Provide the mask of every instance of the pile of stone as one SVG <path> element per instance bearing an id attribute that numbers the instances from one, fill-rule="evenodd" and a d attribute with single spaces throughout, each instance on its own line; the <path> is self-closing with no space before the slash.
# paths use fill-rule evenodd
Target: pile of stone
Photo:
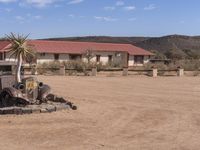
<path id="1" fill-rule="evenodd" d="M 71 109 L 70 105 L 67 103 L 59 103 L 53 102 L 51 103 L 46 103 L 39 105 L 29 105 L 22 107 L 8 107 L 0 108 L 0 115 L 16 114 L 17 115 L 27 114 L 44 113 L 49 113 L 62 110 L 67 110 Z"/>

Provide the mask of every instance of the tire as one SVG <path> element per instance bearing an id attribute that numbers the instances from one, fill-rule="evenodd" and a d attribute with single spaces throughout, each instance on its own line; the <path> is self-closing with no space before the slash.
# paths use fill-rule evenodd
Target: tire
<path id="1" fill-rule="evenodd" d="M 4 91 L 1 93 L 1 101 L 2 107 L 10 107 L 16 105 L 16 101 L 8 92 Z"/>

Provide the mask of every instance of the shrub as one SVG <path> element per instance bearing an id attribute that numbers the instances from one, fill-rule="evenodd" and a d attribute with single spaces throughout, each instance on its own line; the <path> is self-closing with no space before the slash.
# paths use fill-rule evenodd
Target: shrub
<path id="1" fill-rule="evenodd" d="M 159 69 L 160 70 L 174 70 L 178 68 L 176 67 L 180 67 L 187 71 L 196 71 L 200 69 L 200 60 L 194 59 L 184 59 L 182 60 L 178 60 L 174 61 L 167 65 L 166 65 L 162 63 L 148 63 L 144 65 L 144 68 L 147 69 L 151 69 L 152 67 L 153 66 Z"/>
<path id="2" fill-rule="evenodd" d="M 199 76 L 200 75 L 200 71 L 194 71 L 193 74 L 193 76 Z"/>

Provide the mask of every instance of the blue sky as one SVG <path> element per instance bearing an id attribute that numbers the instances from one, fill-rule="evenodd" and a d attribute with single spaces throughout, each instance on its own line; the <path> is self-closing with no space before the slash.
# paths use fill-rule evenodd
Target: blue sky
<path id="1" fill-rule="evenodd" d="M 31 38 L 62 37 L 100 35 L 113 36 L 158 36 L 174 34 L 200 35 L 200 0 L 0 0 L 0 37 L 2 37 L 6 34 L 11 32 L 27 34 L 30 33 Z"/>

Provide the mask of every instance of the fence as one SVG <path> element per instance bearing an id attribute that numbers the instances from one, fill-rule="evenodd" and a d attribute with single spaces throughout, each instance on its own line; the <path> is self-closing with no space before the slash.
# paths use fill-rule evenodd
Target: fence
<path id="1" fill-rule="evenodd" d="M 122 76 L 139 75 L 143 75 L 155 77 L 160 76 L 180 76 L 178 77 L 184 76 L 184 69 L 180 68 L 179 68 L 172 70 L 158 70 L 157 68 L 147 69 L 138 69 L 120 68 L 101 69 L 94 68 L 88 69 L 81 69 L 65 68 L 65 66 L 61 66 L 60 68 L 40 68 L 34 69 L 36 68 L 31 68 L 27 67 L 22 70 L 24 70 L 24 74 L 30 74 L 37 75 L 35 74 L 52 75 L 76 75 L 81 76 L 79 75 L 88 76 L 94 76 L 106 74 L 111 74 L 109 75 L 117 74 Z"/>

